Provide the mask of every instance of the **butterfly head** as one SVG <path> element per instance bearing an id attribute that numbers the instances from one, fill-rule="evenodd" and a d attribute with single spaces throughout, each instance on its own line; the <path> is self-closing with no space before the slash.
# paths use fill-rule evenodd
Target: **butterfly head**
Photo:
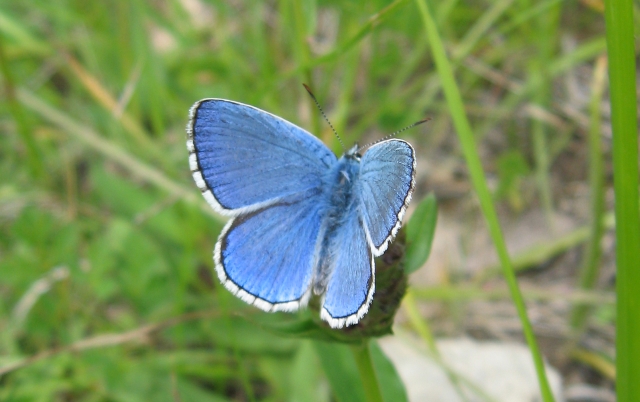
<path id="1" fill-rule="evenodd" d="M 345 158 L 349 159 L 353 159 L 359 162 L 362 156 L 359 151 L 360 151 L 360 146 L 359 148 L 358 144 L 354 144 L 345 154 Z"/>

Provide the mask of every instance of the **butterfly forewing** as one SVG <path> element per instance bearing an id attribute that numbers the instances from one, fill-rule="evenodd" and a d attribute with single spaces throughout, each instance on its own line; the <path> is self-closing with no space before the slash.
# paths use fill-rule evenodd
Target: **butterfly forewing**
<path id="1" fill-rule="evenodd" d="M 295 125 L 273 115 L 253 107 L 230 101 L 218 99 L 205 99 L 195 104 L 191 110 L 187 146 L 190 152 L 190 165 L 195 181 L 209 203 L 219 212 L 231 216 L 257 209 L 311 189 L 321 187 L 323 174 L 336 160 L 335 155 L 318 139 Z"/>

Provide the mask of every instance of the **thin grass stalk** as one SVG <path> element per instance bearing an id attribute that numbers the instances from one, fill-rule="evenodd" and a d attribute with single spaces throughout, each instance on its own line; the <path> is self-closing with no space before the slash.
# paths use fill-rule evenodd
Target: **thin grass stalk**
<path id="1" fill-rule="evenodd" d="M 559 3 L 545 13 L 540 15 L 538 19 L 536 40 L 539 45 L 538 50 L 538 57 L 532 61 L 532 74 L 540 84 L 534 95 L 534 103 L 546 109 L 550 103 L 551 91 L 551 76 L 548 66 L 553 57 L 556 45 L 557 31 L 561 6 Z M 532 126 L 534 155 L 536 163 L 535 174 L 542 203 L 549 227 L 553 228 L 553 207 L 552 192 L 549 177 L 550 160 L 548 142 L 548 132 L 546 124 L 539 119 L 535 119 Z"/>
<path id="2" fill-rule="evenodd" d="M 514 273 L 489 189 L 484 174 L 472 131 L 464 109 L 464 105 L 442 42 L 434 20 L 424 0 L 415 0 L 420 11 L 425 27 L 426 33 L 430 41 L 432 52 L 438 72 L 441 78 L 445 96 L 450 107 L 453 120 L 469 170 L 473 186 L 478 196 L 481 208 L 484 215 L 504 272 L 505 278 L 522 324 L 525 337 L 531 351 L 539 383 L 541 394 L 545 402 L 554 401 L 546 376 L 543 359 L 538 347 L 532 327 L 527 315 L 526 308 Z"/>
<path id="3" fill-rule="evenodd" d="M 601 114 L 600 109 L 604 88 L 606 73 L 606 57 L 601 57 L 596 62 L 592 84 L 592 93 L 590 105 L 591 123 L 588 137 L 589 155 L 589 177 L 591 201 L 591 217 L 589 241 L 586 246 L 586 251 L 580 272 L 579 287 L 585 291 L 593 288 L 598 277 L 601 257 L 601 242 L 604 231 L 604 186 L 603 159 L 601 141 Z M 579 305 L 574 308 L 571 319 L 571 326 L 577 333 L 584 326 L 590 307 L 583 305 Z"/>
<path id="4" fill-rule="evenodd" d="M 360 345 L 354 345 L 350 347 L 355 360 L 362 382 L 365 393 L 366 402 L 383 402 L 383 399 L 379 383 L 374 368 L 369 345 L 367 340 Z"/>
<path id="5" fill-rule="evenodd" d="M 621 402 L 640 401 L 640 344 L 638 340 L 640 335 L 640 299 L 637 294 L 640 287 L 640 222 L 638 198 L 638 133 L 633 8 L 632 0 L 606 0 L 605 5 L 605 20 L 608 58 L 611 108 L 611 119 L 613 135 L 613 155 L 616 231 L 616 253 L 617 275 L 616 281 L 617 301 L 616 334 L 616 380 L 617 400 Z"/>

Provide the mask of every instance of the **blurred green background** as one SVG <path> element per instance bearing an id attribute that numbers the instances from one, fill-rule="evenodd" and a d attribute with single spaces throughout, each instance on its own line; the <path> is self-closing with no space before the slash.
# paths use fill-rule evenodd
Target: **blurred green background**
<path id="1" fill-rule="evenodd" d="M 0 367 L 16 368 L 0 377 L 0 401 L 319 401 L 342 400 L 329 368 L 321 364 L 317 353 L 331 347 L 266 331 L 257 321 L 280 321 L 285 314 L 266 315 L 234 298 L 220 286 L 212 268 L 212 249 L 224 221 L 209 210 L 189 175 L 184 135 L 189 106 L 204 97 L 228 98 L 267 110 L 315 133 L 338 154 L 342 150 L 300 83 L 308 83 L 346 144 L 370 142 L 428 116 L 433 121 L 400 134 L 416 147 L 419 174 L 413 208 L 430 192 L 434 192 L 444 213 L 457 218 L 453 241 L 473 243 L 473 232 L 485 232 L 434 62 L 418 7 L 411 1 L 219 1 L 195 0 L 86 2 L 77 0 L 0 2 L 0 48 L 3 85 L 0 124 Z M 554 328 L 543 334 L 542 351 L 569 378 L 612 390 L 612 336 L 614 320 L 611 241 L 601 254 L 600 242 L 612 225 L 606 214 L 611 208 L 610 132 L 607 119 L 603 1 L 591 0 L 570 2 L 517 0 L 473 1 L 445 0 L 429 3 L 456 77 L 500 217 L 526 233 L 534 213 L 538 237 L 513 252 L 514 265 L 529 286 L 524 292 L 527 302 L 547 304 L 569 299 Z M 436 335 L 469 335 L 495 340 L 495 334 L 465 324 L 469 304 L 488 299 L 506 301 L 508 295 L 490 260 L 474 271 L 464 268 L 477 257 L 469 244 L 456 245 L 463 257 L 422 270 L 410 279 L 418 304 L 438 307 L 423 313 Z M 404 330 L 424 334 L 425 327 L 402 313 L 397 324 Z M 558 214 L 570 217 L 571 224 L 554 229 Z M 564 291 L 548 290 L 560 281 Z M 519 330 L 508 334 L 521 341 Z"/>

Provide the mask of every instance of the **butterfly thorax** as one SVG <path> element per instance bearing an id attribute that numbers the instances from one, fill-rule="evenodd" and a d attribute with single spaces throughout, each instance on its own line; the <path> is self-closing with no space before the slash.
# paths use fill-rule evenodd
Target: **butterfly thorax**
<path id="1" fill-rule="evenodd" d="M 328 172 L 326 178 L 328 191 L 325 196 L 329 199 L 326 215 L 322 240 L 321 254 L 316 269 L 316 273 L 313 288 L 314 294 L 323 294 L 326 288 L 332 269 L 334 258 L 327 250 L 335 250 L 336 248 L 330 246 L 330 242 L 336 238 L 335 233 L 345 222 L 349 218 L 348 214 L 357 211 L 352 204 L 356 201 L 354 195 L 354 185 L 360 170 L 360 155 L 355 152 L 358 148 L 354 147 L 354 153 L 349 151 L 332 166 Z"/>

